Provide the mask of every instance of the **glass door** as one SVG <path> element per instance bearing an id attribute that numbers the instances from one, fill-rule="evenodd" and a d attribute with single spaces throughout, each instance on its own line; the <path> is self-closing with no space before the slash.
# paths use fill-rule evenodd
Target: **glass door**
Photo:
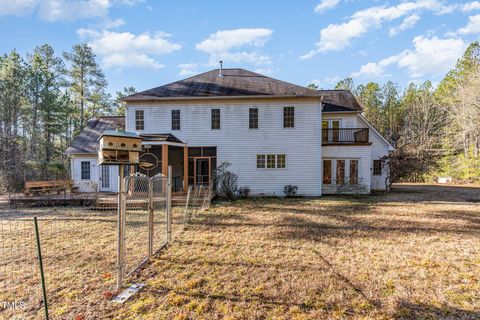
<path id="1" fill-rule="evenodd" d="M 100 171 L 101 169 L 100 180 L 100 191 L 110 191 L 110 166 L 104 165 L 102 165 Z"/>
<path id="2" fill-rule="evenodd" d="M 195 185 L 205 185 L 203 186 L 209 185 L 210 181 L 210 158 L 195 158 Z"/>
<path id="3" fill-rule="evenodd" d="M 339 140 L 341 124 L 341 120 L 339 119 L 333 119 L 331 120 L 322 120 L 322 140 L 326 142 L 338 142 Z"/>

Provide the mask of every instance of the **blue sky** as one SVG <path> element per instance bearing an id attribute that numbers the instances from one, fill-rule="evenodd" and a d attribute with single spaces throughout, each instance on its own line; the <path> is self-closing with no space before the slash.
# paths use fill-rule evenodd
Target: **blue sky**
<path id="1" fill-rule="evenodd" d="M 217 67 L 217 61 L 223 59 L 225 67 L 241 67 L 287 81 L 302 85 L 315 82 L 322 88 L 331 88 L 339 80 L 351 75 L 357 83 L 372 81 L 383 83 L 390 80 L 404 86 L 413 81 L 417 83 L 429 79 L 436 83 L 452 67 L 470 42 L 477 40 L 480 34 L 480 1 L 449 1 L 433 0 L 387 1 L 336 0 L 272 1 L 247 0 L 237 1 L 208 1 L 90 0 L 0 0 L 0 47 L 2 54 L 16 48 L 22 55 L 45 42 L 51 44 L 59 55 L 76 43 L 87 42 L 92 46 L 105 73 L 112 93 L 126 86 L 133 86 L 139 91 L 170 82 Z"/>

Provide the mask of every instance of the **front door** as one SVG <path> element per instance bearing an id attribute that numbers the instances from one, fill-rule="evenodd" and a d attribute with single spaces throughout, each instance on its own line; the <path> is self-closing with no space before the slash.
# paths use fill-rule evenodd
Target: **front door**
<path id="1" fill-rule="evenodd" d="M 100 186 L 99 190 L 104 192 L 109 191 L 110 191 L 111 186 L 110 181 L 110 166 L 105 165 L 101 165 L 100 168 L 101 168 L 100 177 Z"/>
<path id="2" fill-rule="evenodd" d="M 194 167 L 195 173 L 195 185 L 209 185 L 210 181 L 210 158 L 195 158 L 195 169 Z"/>

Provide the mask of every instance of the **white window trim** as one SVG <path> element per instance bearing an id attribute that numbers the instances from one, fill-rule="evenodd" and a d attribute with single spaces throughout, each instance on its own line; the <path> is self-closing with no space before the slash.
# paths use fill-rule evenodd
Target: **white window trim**
<path id="1" fill-rule="evenodd" d="M 210 116 L 209 114 L 210 122 L 210 131 L 220 131 L 223 129 L 222 120 L 222 108 L 216 107 L 214 107 L 210 109 Z M 212 113 L 213 115 L 213 110 L 219 110 L 219 128 L 213 128 L 213 120 Z"/>
<path id="2" fill-rule="evenodd" d="M 335 121 L 339 121 L 339 127 L 340 129 L 343 128 L 343 123 L 342 118 L 331 118 L 325 119 L 326 118 L 322 119 L 322 130 L 323 128 L 323 121 L 327 121 L 328 123 L 328 129 L 333 129 L 332 126 L 332 122 Z"/>
<path id="3" fill-rule="evenodd" d="M 259 130 L 260 126 L 260 109 L 257 107 L 249 107 L 248 110 L 247 114 L 248 120 L 248 129 L 251 130 Z M 250 109 L 256 109 L 257 111 L 257 128 L 250 128 Z"/>
<path id="4" fill-rule="evenodd" d="M 255 168 L 258 170 L 286 170 L 288 166 L 288 157 L 286 153 L 259 153 L 255 155 Z M 275 167 L 273 168 L 268 168 L 267 165 L 267 156 L 269 155 L 274 155 L 275 157 Z M 261 155 L 265 156 L 265 166 L 262 168 L 258 168 L 257 163 L 257 156 L 258 156 Z M 278 155 L 284 155 L 285 157 L 285 167 L 281 168 L 278 168 L 278 160 L 277 162 Z"/>
<path id="5" fill-rule="evenodd" d="M 182 129 L 182 114 L 181 109 L 171 109 L 170 112 L 170 119 L 171 131 L 181 131 Z M 173 129 L 173 113 L 174 111 L 178 111 L 179 115 L 179 129 Z"/>
<path id="6" fill-rule="evenodd" d="M 92 178 L 92 170 L 91 165 L 92 167 L 91 161 L 85 160 L 81 160 L 80 163 L 80 180 L 85 181 L 90 181 Z M 83 163 L 88 163 L 89 177 L 90 178 L 83 178 Z"/>
<path id="7" fill-rule="evenodd" d="M 143 109 L 135 109 L 134 116 L 134 123 L 135 131 L 144 131 L 146 126 L 145 125 L 145 110 Z M 137 126 L 137 111 L 142 111 L 143 113 L 143 129 L 138 129 Z"/>
<path id="8" fill-rule="evenodd" d="M 296 128 L 296 107 L 292 105 L 287 105 L 282 107 L 282 129 L 290 130 Z M 285 108 L 286 108 L 289 107 L 293 108 L 293 126 L 291 127 L 285 127 Z"/>

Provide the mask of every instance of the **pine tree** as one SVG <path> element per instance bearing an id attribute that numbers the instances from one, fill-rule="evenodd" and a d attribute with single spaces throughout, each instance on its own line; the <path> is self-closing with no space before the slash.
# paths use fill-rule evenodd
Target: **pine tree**
<path id="1" fill-rule="evenodd" d="M 124 105 L 121 100 L 122 98 L 133 94 L 137 92 L 135 88 L 133 87 L 125 87 L 124 86 L 123 91 L 117 91 L 116 93 L 116 97 L 114 103 L 114 114 L 119 115 L 125 115 L 125 109 Z"/>
<path id="2" fill-rule="evenodd" d="M 25 146 L 24 141 L 24 132 L 20 133 L 22 128 L 21 123 L 25 113 L 25 85 L 26 69 L 24 61 L 14 49 L 10 54 L 3 57 L 0 61 L 0 148 L 1 152 L 0 159 L 0 168 L 1 174 L 6 180 L 1 182 L 9 187 L 15 186 L 18 182 L 18 176 L 21 176 L 21 171 Z"/>
<path id="3" fill-rule="evenodd" d="M 90 47 L 85 43 L 77 45 L 74 45 L 71 52 L 64 52 L 64 58 L 70 63 L 66 70 L 66 74 L 69 80 L 68 84 L 70 92 L 74 97 L 74 102 L 77 107 L 78 118 L 74 126 L 74 130 L 77 134 L 84 127 L 88 113 L 88 108 L 92 106 L 92 93 L 103 95 L 102 90 L 106 88 L 107 83 L 101 70 L 95 59 L 95 55 Z M 94 101 L 98 103 L 103 97 L 94 96 Z M 93 106 L 93 108 L 97 108 L 98 104 Z M 98 113 L 95 109 L 92 113 Z"/>

